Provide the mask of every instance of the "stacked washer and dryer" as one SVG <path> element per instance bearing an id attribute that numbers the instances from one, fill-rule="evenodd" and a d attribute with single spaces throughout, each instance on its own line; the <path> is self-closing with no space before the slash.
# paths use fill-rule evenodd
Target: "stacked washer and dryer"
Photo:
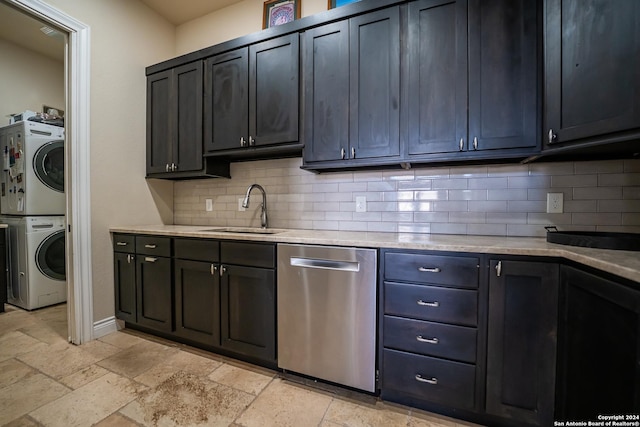
<path id="1" fill-rule="evenodd" d="M 31 121 L 23 121 L 0 128 L 0 147 L 3 157 L 3 164 L 0 180 L 0 222 L 8 224 L 7 241 L 8 291 L 8 303 L 30 310 L 67 301 L 67 292 L 65 266 L 65 219 L 66 203 L 64 191 L 64 128 Z"/>

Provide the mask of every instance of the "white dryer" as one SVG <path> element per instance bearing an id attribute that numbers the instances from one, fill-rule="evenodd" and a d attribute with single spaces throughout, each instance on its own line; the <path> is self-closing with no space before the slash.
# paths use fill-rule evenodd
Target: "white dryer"
<path id="1" fill-rule="evenodd" d="M 64 128 L 56 126 L 29 121 L 23 121 L 18 123 L 4 127 L 0 129 L 0 148 L 3 158 L 2 178 L 0 182 L 0 213 L 7 215 L 64 215 L 66 208 L 64 189 Z"/>
<path id="2" fill-rule="evenodd" d="M 0 217 L 1 222 L 8 224 L 7 243 L 7 263 L 9 272 L 8 289 L 8 303 L 30 310 L 67 301 L 67 294 L 65 260 L 65 216 L 44 216 L 8 217 Z"/>

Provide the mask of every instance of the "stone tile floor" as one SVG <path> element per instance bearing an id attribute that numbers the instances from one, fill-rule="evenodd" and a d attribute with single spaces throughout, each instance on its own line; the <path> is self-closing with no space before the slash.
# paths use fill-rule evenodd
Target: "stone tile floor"
<path id="1" fill-rule="evenodd" d="M 244 426 L 248 427 L 285 426 L 299 427 L 374 426 L 446 427 L 467 426 L 471 424 L 401 406 L 375 401 L 371 398 L 349 398 L 333 393 L 300 385 L 281 378 L 277 372 L 129 330 L 116 332 L 80 346 L 67 344 L 66 305 L 62 304 L 30 312 L 6 305 L 6 313 L 0 313 L 0 425 L 15 426 L 119 426 Z"/>

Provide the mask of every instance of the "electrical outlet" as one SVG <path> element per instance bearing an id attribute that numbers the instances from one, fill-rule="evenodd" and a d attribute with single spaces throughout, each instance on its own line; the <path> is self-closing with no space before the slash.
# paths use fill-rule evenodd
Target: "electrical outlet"
<path id="1" fill-rule="evenodd" d="M 563 213 L 563 193 L 547 193 L 547 213 Z"/>
<path id="2" fill-rule="evenodd" d="M 360 213 L 365 212 L 366 212 L 366 197 L 364 196 L 360 196 L 356 197 L 356 212 Z"/>
<path id="3" fill-rule="evenodd" d="M 205 209 L 208 213 L 209 212 L 213 211 L 213 203 L 212 199 L 205 199 Z"/>
<path id="4" fill-rule="evenodd" d="M 238 198 L 238 211 L 242 212 L 248 210 L 242 206 L 242 204 L 244 199 L 242 198 Z"/>

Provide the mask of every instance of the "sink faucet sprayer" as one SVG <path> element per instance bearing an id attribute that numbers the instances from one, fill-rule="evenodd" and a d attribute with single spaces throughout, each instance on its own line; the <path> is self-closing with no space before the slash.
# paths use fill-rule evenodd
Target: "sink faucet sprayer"
<path id="1" fill-rule="evenodd" d="M 266 193 L 263 187 L 257 184 L 251 184 L 248 188 L 244 199 L 242 203 L 243 208 L 249 208 L 249 200 L 251 191 L 256 188 L 262 192 L 263 200 L 261 208 L 261 226 L 263 229 L 268 227 L 267 210 L 267 202 Z"/>

